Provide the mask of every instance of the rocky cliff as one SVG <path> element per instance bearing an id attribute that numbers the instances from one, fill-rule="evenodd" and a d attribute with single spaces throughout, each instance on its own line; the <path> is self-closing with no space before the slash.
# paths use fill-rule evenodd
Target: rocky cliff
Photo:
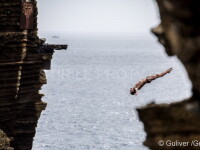
<path id="1" fill-rule="evenodd" d="M 39 92 L 43 84 L 46 84 L 46 78 L 43 70 L 50 67 L 50 62 L 54 49 L 67 49 L 66 45 L 57 46 L 53 45 L 44 45 L 45 41 L 40 39 L 37 35 L 37 10 L 36 1 L 34 0 L 27 2 L 19 0 L 0 0 L 0 130 L 0 149 L 10 150 L 11 147 L 17 150 L 31 150 L 33 139 L 35 135 L 35 129 L 42 110 L 46 108 L 46 103 L 41 100 L 44 95 L 39 93 Z"/>
<path id="2" fill-rule="evenodd" d="M 150 104 L 142 108 L 138 109 L 139 116 L 141 120 L 144 124 L 145 131 L 147 132 L 147 137 L 144 143 L 147 146 L 151 149 L 154 150 L 196 150 L 200 149 L 200 111 L 199 107 L 200 95 L 200 6 L 199 8 L 200 1 L 196 0 L 157 0 L 158 7 L 160 12 L 161 23 L 157 28 L 152 29 L 153 33 L 157 36 L 161 44 L 165 47 L 166 53 L 170 56 L 176 55 L 184 65 L 188 73 L 188 75 L 191 80 L 193 87 L 193 96 L 189 99 L 182 102 L 171 104 L 161 104 L 163 105 Z M 180 91 L 180 95 L 183 91 Z"/>

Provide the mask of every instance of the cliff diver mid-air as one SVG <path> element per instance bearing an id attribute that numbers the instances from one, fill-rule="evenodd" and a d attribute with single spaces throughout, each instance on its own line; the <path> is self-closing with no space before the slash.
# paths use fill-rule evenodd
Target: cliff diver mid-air
<path id="1" fill-rule="evenodd" d="M 152 83 L 150 82 L 156 79 L 164 76 L 169 73 L 174 69 L 170 68 L 169 69 L 159 74 L 155 74 L 150 76 L 148 76 L 144 79 L 143 79 L 137 83 L 134 87 L 130 89 L 130 94 L 133 95 L 138 95 L 138 91 L 147 83 Z"/>

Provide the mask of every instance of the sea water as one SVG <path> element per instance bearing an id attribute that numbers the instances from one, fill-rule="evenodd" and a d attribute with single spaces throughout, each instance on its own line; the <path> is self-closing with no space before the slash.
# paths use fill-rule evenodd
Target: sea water
<path id="1" fill-rule="evenodd" d="M 44 101 L 48 103 L 46 110 L 42 112 L 38 125 L 36 134 L 33 145 L 33 150 L 149 150 L 142 145 L 146 136 L 143 125 L 139 120 L 136 109 L 151 102 L 164 103 L 168 103 L 181 100 L 190 96 L 190 90 L 191 86 L 185 71 L 183 67 L 176 57 L 169 58 L 165 53 L 163 48 L 158 44 L 154 38 L 138 37 L 113 37 L 91 36 L 75 36 L 62 34 L 57 36 L 61 38 L 52 38 L 52 34 L 42 34 L 42 36 L 47 37 L 47 42 L 55 44 L 63 44 L 67 43 L 69 46 L 67 51 L 56 51 L 53 57 L 51 70 L 46 72 L 48 84 L 42 87 L 42 93 L 45 93 Z M 171 73 L 162 78 L 158 79 L 143 87 L 138 96 L 133 96 L 129 94 L 129 89 L 135 85 L 140 80 L 149 75 L 162 72 L 171 67 L 174 69 Z"/>

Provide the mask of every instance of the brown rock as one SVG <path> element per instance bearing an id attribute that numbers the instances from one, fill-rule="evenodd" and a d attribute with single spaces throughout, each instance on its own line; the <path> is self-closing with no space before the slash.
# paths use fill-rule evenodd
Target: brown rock
<path id="1" fill-rule="evenodd" d="M 31 1 L 31 5 L 33 6 L 33 13 L 31 17 L 33 19 L 31 23 L 31 27 L 27 27 L 30 30 L 20 29 L 20 17 L 22 9 L 21 8 L 22 0 L 0 0 L 0 69 L 0 128 L 4 132 L 0 131 L 0 149 L 8 150 L 9 145 L 10 146 L 17 150 L 31 150 L 32 146 L 33 139 L 35 135 L 35 129 L 42 110 L 44 110 L 47 104 L 41 100 L 43 95 L 39 93 L 40 90 L 43 84 L 46 84 L 46 78 L 44 70 L 47 61 L 42 58 L 48 54 L 48 62 L 52 57 L 54 49 L 65 48 L 66 50 L 67 46 L 65 45 L 49 45 L 47 49 L 51 48 L 51 52 L 47 51 L 44 47 L 42 53 L 38 52 L 44 45 L 44 41 L 39 39 L 37 35 L 37 10 L 36 1 L 34 0 Z"/>
<path id="2" fill-rule="evenodd" d="M 200 1 L 196 0 L 157 0 L 158 6 L 160 11 L 161 23 L 160 25 L 152 30 L 155 35 L 158 36 L 160 43 L 164 46 L 167 53 L 169 56 L 175 55 L 179 58 L 185 67 L 188 73 L 189 77 L 192 82 L 193 88 L 193 95 L 190 99 L 185 101 L 172 104 L 166 104 L 160 105 L 152 104 L 139 109 L 138 110 L 139 116 L 141 120 L 144 124 L 145 131 L 147 132 L 147 137 L 144 143 L 148 147 L 153 150 L 194 150 L 199 150 L 200 146 L 195 146 L 193 142 L 200 142 L 200 111 L 199 107 L 200 95 L 200 6 L 199 8 Z M 188 145 L 184 146 L 184 142 L 188 142 Z M 170 144 L 175 144 L 175 146 L 170 146 Z"/>

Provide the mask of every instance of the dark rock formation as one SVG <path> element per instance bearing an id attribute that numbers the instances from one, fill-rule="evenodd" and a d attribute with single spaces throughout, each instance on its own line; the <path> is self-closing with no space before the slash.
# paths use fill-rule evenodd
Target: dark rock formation
<path id="1" fill-rule="evenodd" d="M 17 150 L 30 150 L 32 147 L 33 138 L 35 135 L 35 129 L 42 110 L 46 108 L 46 103 L 41 100 L 42 96 L 39 92 L 43 84 L 46 84 L 46 78 L 43 69 L 50 69 L 50 62 L 53 53 L 53 49 L 67 48 L 66 45 L 62 46 L 49 45 L 46 51 L 44 47 L 44 40 L 38 38 L 37 33 L 37 10 L 36 1 L 33 0 L 23 9 L 21 0 L 0 0 L 0 128 L 3 132 L 0 131 L 0 150 L 3 146 L 7 150 L 9 146 L 9 140 L 10 142 L 10 146 Z M 25 11 L 32 14 L 30 16 L 20 17 Z M 43 47 L 43 53 L 40 52 L 41 47 Z M 29 22 L 27 25 L 27 19 L 28 17 Z M 23 21 L 23 26 L 20 25 Z M 26 20 L 19 20 L 22 19 L 26 19 Z"/>
<path id="2" fill-rule="evenodd" d="M 158 36 L 160 43 L 163 44 L 166 50 L 167 54 L 171 56 L 176 55 L 181 61 L 184 65 L 192 82 L 193 88 L 193 96 L 188 100 L 187 100 L 169 105 L 165 104 L 161 105 L 151 104 L 142 108 L 138 109 L 140 119 L 144 122 L 145 131 L 147 132 L 147 138 L 144 144 L 153 150 L 184 150 L 196 150 L 200 149 L 200 111 L 199 107 L 200 95 L 200 6 L 199 8 L 200 1 L 196 0 L 157 0 L 158 5 L 160 12 L 161 20 L 161 24 L 157 27 L 152 30 L 155 35 Z M 174 141 L 175 146 L 170 146 Z M 180 91 L 180 95 L 183 91 Z"/>

